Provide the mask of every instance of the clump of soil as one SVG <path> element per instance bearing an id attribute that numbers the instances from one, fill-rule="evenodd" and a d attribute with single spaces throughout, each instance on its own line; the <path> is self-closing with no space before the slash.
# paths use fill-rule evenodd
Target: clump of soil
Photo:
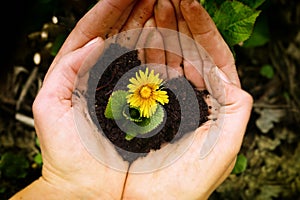
<path id="1" fill-rule="evenodd" d="M 126 89 L 127 83 L 123 83 L 119 84 L 119 80 L 126 74 L 127 77 L 131 69 L 138 68 L 143 68 L 139 59 L 137 50 L 129 50 L 116 44 L 111 44 L 104 53 L 92 70 L 90 74 L 87 96 L 89 111 L 94 122 L 111 142 L 115 145 L 116 149 L 125 160 L 131 162 L 140 156 L 144 156 L 151 150 L 158 150 L 163 143 L 171 143 L 176 141 L 184 135 L 194 130 L 208 120 L 208 107 L 204 99 L 208 92 L 196 90 L 184 77 L 180 77 L 169 80 L 164 84 L 166 90 L 169 96 L 169 103 L 163 106 L 166 113 L 166 118 L 162 124 L 154 130 L 141 137 L 136 137 L 129 141 L 125 139 L 126 133 L 120 129 L 114 120 L 108 119 L 103 115 L 109 98 L 117 85 L 118 89 Z M 92 91 L 92 88 L 96 88 L 96 91 Z M 135 74 L 131 72 L 132 76 Z M 194 96 L 196 98 L 189 98 Z M 92 85 L 96 83 L 98 85 Z M 196 99 L 196 104 L 194 103 Z"/>

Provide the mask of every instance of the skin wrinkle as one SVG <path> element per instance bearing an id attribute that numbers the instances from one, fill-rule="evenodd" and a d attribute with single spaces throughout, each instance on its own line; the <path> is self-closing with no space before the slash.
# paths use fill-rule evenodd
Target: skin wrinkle
<path id="1" fill-rule="evenodd" d="M 148 46 L 146 46 L 147 44 L 148 36 L 150 33 L 147 29 L 147 32 L 144 28 L 140 34 L 136 43 L 136 47 L 138 47 L 138 57 L 141 61 L 141 63 L 145 64 L 146 62 L 146 49 L 143 49 L 143 48 Z M 156 26 L 155 21 L 152 15 L 145 23 L 144 26 L 146 28 L 152 28 Z"/>
<path id="2" fill-rule="evenodd" d="M 125 11 L 121 12 L 121 15 L 117 21 L 116 24 L 113 25 L 111 29 L 110 33 L 106 33 L 107 37 L 112 37 L 114 35 L 118 34 L 122 28 L 127 23 L 128 19 L 130 16 L 130 15 L 134 9 L 135 5 L 133 2 Z"/>
<path id="3" fill-rule="evenodd" d="M 113 4 L 113 3 L 109 1 L 105 1 L 105 3 L 106 3 L 113 8 L 117 9 L 121 14 L 123 11 L 123 9 L 118 6 L 120 5 L 116 4 Z M 133 0 L 132 2 L 133 4 L 135 0 Z"/>
<path id="4" fill-rule="evenodd" d="M 158 27 L 164 28 L 176 31 L 178 31 L 177 24 L 176 13 L 175 15 L 173 4 L 168 0 L 158 0 L 158 1 L 154 10 L 154 12 L 156 23 Z M 173 70 L 169 70 L 169 68 L 167 68 L 167 72 L 168 78 L 173 78 L 183 74 L 182 63 L 182 54 L 180 55 L 167 51 L 165 52 L 166 56 L 166 64 L 177 71 L 176 74 Z M 164 40 L 164 44 L 167 49 L 175 49 L 174 51 L 178 53 L 182 53 L 178 35 L 175 35 L 176 37 L 175 39 L 174 35 L 174 34 L 163 31 L 160 32 L 163 36 Z"/>
<path id="5" fill-rule="evenodd" d="M 197 34 L 204 34 L 207 32 L 215 29 L 214 22 L 213 24 L 212 20 L 206 11 L 199 3 L 199 2 L 192 0 L 182 0 L 180 6 L 181 6 L 181 10 L 183 14 L 183 16 L 187 21 L 191 21 L 194 19 L 195 15 L 186 15 L 183 13 L 196 13 L 197 17 L 197 20 L 194 20 L 194 24 L 192 25 L 197 26 L 201 25 L 201 31 L 197 32 L 194 33 Z"/>
<path id="6" fill-rule="evenodd" d="M 235 61 L 231 51 L 228 46 L 223 39 L 221 35 L 209 15 L 203 7 L 197 1 L 191 0 L 182 0 L 180 5 L 182 13 L 184 17 L 187 22 L 192 33 L 194 39 L 203 46 L 205 50 L 209 53 L 215 62 L 215 63 L 229 78 L 236 86 L 240 87 L 240 83 L 236 69 L 235 65 Z M 197 21 L 193 20 L 194 16 L 199 16 Z"/>
<path id="7" fill-rule="evenodd" d="M 187 23 L 184 18 L 181 12 L 180 5 L 181 0 L 171 0 L 171 2 L 175 10 L 177 19 L 178 29 L 181 34 L 179 34 L 179 38 L 181 50 L 183 57 L 183 62 L 182 60 L 183 65 L 183 69 L 186 79 L 193 83 L 193 84 L 198 90 L 202 90 L 205 89 L 204 82 L 199 73 L 195 68 L 190 62 L 190 60 L 186 60 L 187 57 L 191 57 L 185 52 L 189 52 L 192 51 L 198 54 L 196 57 L 199 58 L 199 54 L 196 47 L 194 43 L 190 44 L 188 44 L 185 38 L 181 38 L 185 35 L 191 38 L 193 38 L 192 34 L 189 28 Z"/>
<path id="8" fill-rule="evenodd" d="M 72 63 L 71 56 L 67 56 L 62 59 L 58 61 L 58 63 L 59 67 L 52 69 L 54 70 L 50 72 L 53 73 L 55 73 L 55 71 L 60 71 L 62 72 L 58 73 L 61 78 L 60 77 L 62 83 L 68 83 L 67 85 L 73 86 L 75 83 L 71 80 L 75 80 L 79 70 L 81 65 L 82 65 L 83 60 L 81 60 L 81 62 L 76 63 L 76 66 Z M 58 89 L 54 91 L 61 93 L 59 94 L 67 94 L 72 93 L 72 87 L 63 87 L 65 88 L 58 87 Z M 63 95 L 59 95 L 59 101 L 66 100 L 71 100 L 71 97 Z M 64 92 L 60 90 L 62 89 L 67 89 L 70 91 L 68 92 Z M 94 48 L 90 47 L 86 47 L 89 48 L 92 52 Z M 47 87 L 52 87 L 52 85 L 50 85 Z M 79 54 L 78 56 L 84 56 Z M 66 70 L 61 70 L 63 69 L 68 69 Z M 49 84 L 47 81 L 46 84 Z M 54 96 L 56 96 L 55 93 Z"/>
<path id="9" fill-rule="evenodd" d="M 140 0 L 136 6 L 134 8 L 132 15 L 131 15 L 122 29 L 122 31 L 126 31 L 135 28 L 142 28 L 146 22 L 151 16 L 153 11 L 154 4 L 156 0 Z"/>
<path id="10" fill-rule="evenodd" d="M 153 10 L 154 4 L 157 0 L 142 0 L 138 2 L 138 3 L 133 9 L 132 13 L 124 25 L 121 31 L 122 32 L 124 33 L 119 34 L 119 35 L 117 39 L 117 43 L 130 49 L 133 49 L 136 45 L 138 41 L 141 34 L 141 33 L 137 31 L 130 35 L 130 37 L 126 31 L 142 28 L 145 24 L 151 18 Z"/>
<path id="11" fill-rule="evenodd" d="M 229 163 L 227 170 L 226 168 L 223 174 L 219 179 L 216 184 L 217 186 L 221 185 L 228 176 L 228 174 L 230 174 L 235 165 L 236 160 L 236 156 L 230 164 Z M 215 191 L 215 186 L 211 186 L 208 190 L 205 195 L 207 199 L 208 197 L 209 199 L 210 194 L 213 193 L 214 189 Z"/>

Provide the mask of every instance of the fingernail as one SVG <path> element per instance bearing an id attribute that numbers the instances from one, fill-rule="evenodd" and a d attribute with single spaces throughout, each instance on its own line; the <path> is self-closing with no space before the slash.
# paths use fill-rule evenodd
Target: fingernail
<path id="1" fill-rule="evenodd" d="M 99 37 L 97 37 L 93 39 L 83 46 L 85 47 L 89 46 L 95 43 L 99 40 Z"/>
<path id="2" fill-rule="evenodd" d="M 216 70 L 216 75 L 220 78 L 225 82 L 231 84 L 232 83 L 225 73 L 216 66 L 215 68 L 214 66 L 215 72 Z"/>
<path id="3" fill-rule="evenodd" d="M 207 75 L 207 77 L 208 78 L 204 77 L 206 81 L 206 87 L 209 92 L 212 96 L 214 98 L 223 106 L 226 98 L 226 88 L 231 85 L 231 82 L 230 81 L 224 73 L 216 66 L 213 66 L 209 71 Z"/>

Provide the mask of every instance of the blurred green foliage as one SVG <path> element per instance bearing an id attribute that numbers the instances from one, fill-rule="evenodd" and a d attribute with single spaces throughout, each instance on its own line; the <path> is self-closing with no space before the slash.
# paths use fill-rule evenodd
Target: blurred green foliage
<path id="1" fill-rule="evenodd" d="M 12 178 L 14 179 L 25 178 L 28 172 L 29 166 L 30 166 L 29 163 L 28 159 L 24 155 L 20 153 L 7 152 L 3 154 L 0 159 L 0 165 L 1 177 Z"/>
<path id="2" fill-rule="evenodd" d="M 237 157 L 236 163 L 231 173 L 234 174 L 239 174 L 245 171 L 247 167 L 247 157 L 246 159 L 245 155 L 241 154 L 240 153 Z"/>
<path id="3" fill-rule="evenodd" d="M 274 69 L 271 65 L 267 64 L 265 65 L 263 65 L 260 70 L 260 74 L 264 77 L 269 78 L 267 79 L 272 79 L 274 76 Z"/>

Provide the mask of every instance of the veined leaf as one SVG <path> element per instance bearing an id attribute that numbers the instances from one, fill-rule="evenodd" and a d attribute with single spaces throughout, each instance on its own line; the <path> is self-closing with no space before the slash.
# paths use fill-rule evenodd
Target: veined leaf
<path id="1" fill-rule="evenodd" d="M 219 10 L 217 10 L 213 18 L 216 25 L 222 34 L 226 42 L 231 46 L 235 45 L 248 39 L 252 33 L 253 27 L 257 17 L 259 16 L 260 12 L 252 9 L 240 2 L 236 1 L 226 1 L 221 5 Z"/>
<path id="2" fill-rule="evenodd" d="M 148 133 L 158 127 L 163 121 L 165 115 L 163 107 L 159 104 L 157 107 L 156 112 L 149 118 L 142 118 L 144 119 L 140 122 L 137 122 L 134 124 L 138 126 L 130 126 L 130 124 L 128 124 L 126 137 L 124 137 L 128 140 L 129 140 L 133 139 L 136 135 L 140 134 L 144 134 Z"/>
<path id="3" fill-rule="evenodd" d="M 252 33 L 250 37 L 243 43 L 243 47 L 255 47 L 262 46 L 269 42 L 270 40 L 270 34 L 269 30 L 267 17 L 264 15 L 260 15 L 257 19 Z"/>
<path id="4" fill-rule="evenodd" d="M 256 9 L 257 8 L 265 2 L 265 0 L 240 0 L 241 2 L 247 5 L 252 8 Z"/>
<path id="5" fill-rule="evenodd" d="M 117 120 L 123 118 L 123 114 L 122 114 L 124 106 L 128 103 L 127 102 L 126 97 L 128 94 L 129 93 L 123 90 L 116 90 L 118 91 L 114 91 L 110 97 L 104 113 L 106 118 L 113 119 Z"/>
<path id="6" fill-rule="evenodd" d="M 140 125 L 138 124 L 140 128 L 139 129 L 139 134 L 145 134 L 153 130 L 159 126 L 163 121 L 164 117 L 165 114 L 162 106 L 158 104 L 156 112 L 149 118 L 145 120 L 146 121 L 140 123 Z"/>

